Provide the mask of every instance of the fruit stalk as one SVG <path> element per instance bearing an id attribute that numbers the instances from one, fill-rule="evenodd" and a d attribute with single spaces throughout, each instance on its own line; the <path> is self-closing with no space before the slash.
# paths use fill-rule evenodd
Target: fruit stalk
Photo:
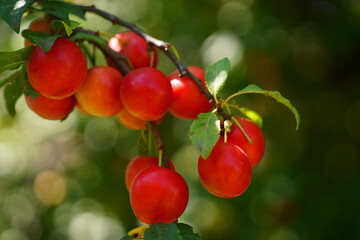
<path id="1" fill-rule="evenodd" d="M 158 124 L 157 126 L 156 121 L 151 121 L 147 122 L 147 124 L 150 129 L 151 130 L 155 140 L 157 149 L 159 153 L 160 154 L 159 159 L 161 159 L 160 165 L 163 167 L 170 168 L 169 162 L 169 158 L 168 158 L 164 143 L 162 139 L 161 135 L 159 131 Z"/>

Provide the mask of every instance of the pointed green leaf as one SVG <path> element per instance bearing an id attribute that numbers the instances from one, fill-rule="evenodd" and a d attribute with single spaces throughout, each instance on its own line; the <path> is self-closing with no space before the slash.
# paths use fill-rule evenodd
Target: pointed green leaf
<path id="1" fill-rule="evenodd" d="M 22 36 L 32 42 L 36 43 L 43 51 L 48 52 L 51 48 L 54 43 L 58 37 L 62 36 L 60 35 L 52 35 L 48 33 L 33 31 L 26 29 L 21 32 Z"/>
<path id="2" fill-rule="evenodd" d="M 181 240 L 180 236 L 178 232 L 178 229 L 175 223 L 168 224 L 160 223 L 159 223 L 151 225 L 148 229 L 145 230 L 144 235 L 144 239 L 149 240 Z"/>
<path id="3" fill-rule="evenodd" d="M 35 12 L 47 13 L 48 14 L 55 16 L 70 25 L 69 12 L 64 9 L 60 9 L 46 8 L 47 7 L 41 8 L 37 8 L 31 7 L 29 9 Z"/>
<path id="4" fill-rule="evenodd" d="M 264 90 L 255 84 L 250 84 L 241 90 L 239 91 L 242 92 L 247 91 L 245 92 L 252 91 L 266 91 Z"/>
<path id="5" fill-rule="evenodd" d="M 180 234 L 182 240 L 200 240 L 202 239 L 199 234 L 193 232 L 193 227 L 192 227 L 189 225 L 182 223 L 178 223 L 177 226 L 179 230 L 179 234 Z"/>
<path id="6" fill-rule="evenodd" d="M 220 128 L 218 119 L 216 114 L 212 112 L 202 113 L 198 115 L 198 119 L 193 121 L 190 127 L 189 136 L 191 141 L 199 151 L 202 157 L 206 159 L 210 154 L 214 145 L 215 145 L 219 137 Z"/>
<path id="7" fill-rule="evenodd" d="M 41 3 L 42 5 L 43 6 L 49 9 L 60 9 L 66 12 L 74 15 L 79 17 L 83 19 L 85 19 L 85 13 L 81 8 L 76 5 L 69 2 L 59 1 L 45 1 Z"/>
<path id="8" fill-rule="evenodd" d="M 11 116 L 15 116 L 16 114 L 15 106 L 17 101 L 22 94 L 23 90 L 23 74 L 18 74 L 12 81 L 7 84 L 6 85 L 4 91 L 5 102 L 7 110 Z"/>
<path id="9" fill-rule="evenodd" d="M 0 88 L 1 88 L 10 82 L 15 80 L 16 79 L 22 74 L 24 73 L 20 70 L 18 71 L 17 71 L 13 73 L 12 74 L 0 79 Z"/>
<path id="10" fill-rule="evenodd" d="M 0 19 L 2 19 L 18 34 L 20 30 L 21 20 L 24 13 L 29 6 L 34 0 L 1 0 L 0 3 Z"/>
<path id="11" fill-rule="evenodd" d="M 255 111 L 252 110 L 244 107 L 239 107 L 239 111 L 243 112 L 242 113 L 242 114 L 255 123 L 261 128 L 263 124 L 263 121 L 261 115 Z"/>
<path id="12" fill-rule="evenodd" d="M 258 94 L 262 94 L 273 98 L 280 103 L 281 103 L 291 110 L 294 115 L 296 122 L 296 129 L 298 129 L 300 122 L 300 116 L 298 113 L 297 109 L 293 106 L 289 100 L 284 97 L 277 91 L 269 91 L 261 89 L 260 87 L 254 84 L 251 84 L 246 87 L 238 92 L 232 95 L 225 100 L 226 102 L 233 97 L 245 94 L 254 93 Z"/>
<path id="13" fill-rule="evenodd" d="M 212 95 L 216 96 L 224 86 L 230 69 L 230 62 L 228 58 L 224 58 L 209 66 L 206 68 L 205 73 L 206 84 L 209 90 Z"/>
<path id="14" fill-rule="evenodd" d="M 23 84 L 24 86 L 23 91 L 26 96 L 29 96 L 33 98 L 36 98 L 40 96 L 40 94 L 34 90 L 32 86 L 30 84 L 28 80 L 27 71 L 27 64 L 24 64 L 22 67 L 23 80 Z"/>
<path id="15" fill-rule="evenodd" d="M 59 29 L 65 29 L 67 36 L 70 36 L 72 34 L 73 30 L 73 29 L 77 28 L 80 24 L 80 23 L 76 21 L 70 20 L 70 25 L 63 21 L 59 20 L 56 20 L 51 22 L 51 28 L 55 30 L 55 31 Z"/>
<path id="16" fill-rule="evenodd" d="M 44 51 L 46 52 L 50 51 L 50 50 L 58 37 L 60 37 L 60 35 L 56 35 L 54 36 L 42 37 L 32 36 L 32 38 L 37 45 L 38 46 Z"/>
<path id="17" fill-rule="evenodd" d="M 33 45 L 29 47 L 23 48 L 19 50 L 11 52 L 0 52 L 0 73 L 6 70 L 13 70 L 18 68 L 24 63 L 26 63 L 33 48 Z"/>

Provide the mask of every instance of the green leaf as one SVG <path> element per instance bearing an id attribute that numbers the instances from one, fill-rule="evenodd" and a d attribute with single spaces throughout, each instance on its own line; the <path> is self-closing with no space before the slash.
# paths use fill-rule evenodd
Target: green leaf
<path id="1" fill-rule="evenodd" d="M 6 85 L 4 91 L 5 102 L 7 110 L 11 116 L 15 116 L 16 114 L 15 106 L 17 101 L 22 94 L 23 90 L 23 74 L 18 74 L 20 75 L 16 75 L 16 76 L 12 81 L 7 84 Z"/>
<path id="2" fill-rule="evenodd" d="M 124 235 L 117 240 L 130 240 L 133 238 L 127 234 Z"/>
<path id="3" fill-rule="evenodd" d="M 48 33 L 33 31 L 26 29 L 21 32 L 22 36 L 32 42 L 36 43 L 43 51 L 48 52 L 51 48 L 58 37 L 62 36 L 60 35 L 52 35 Z"/>
<path id="4" fill-rule="evenodd" d="M 192 227 L 189 225 L 182 223 L 178 223 L 177 226 L 179 230 L 179 234 L 180 234 L 182 240 L 200 240 L 202 239 L 199 234 L 193 232 L 193 227 Z"/>
<path id="5" fill-rule="evenodd" d="M 261 115 L 255 111 L 249 109 L 244 107 L 240 107 L 238 108 L 242 113 L 242 114 L 255 123 L 261 128 L 263 124 L 263 121 Z"/>
<path id="6" fill-rule="evenodd" d="M 181 238 L 178 232 L 178 229 L 175 223 L 167 224 L 162 223 L 159 223 L 152 225 L 147 229 L 145 230 L 144 235 L 144 239 L 149 240 L 181 240 Z"/>
<path id="7" fill-rule="evenodd" d="M 73 30 L 73 29 L 77 28 L 80 24 L 80 23 L 76 21 L 70 20 L 70 25 L 63 21 L 59 20 L 56 20 L 51 22 L 51 28 L 55 30 L 55 31 L 59 29 L 65 29 L 67 36 L 70 36 L 72 34 Z"/>
<path id="8" fill-rule="evenodd" d="M 241 90 L 239 91 L 242 92 L 247 91 L 245 92 L 252 91 L 266 91 L 264 90 L 255 84 L 250 84 Z"/>
<path id="9" fill-rule="evenodd" d="M 243 89 L 227 98 L 225 101 L 226 102 L 233 97 L 238 96 L 244 94 L 254 93 L 258 94 L 262 94 L 273 98 L 280 103 L 281 103 L 291 110 L 294 115 L 296 122 L 296 129 L 298 129 L 300 122 L 300 116 L 298 113 L 297 109 L 293 106 L 289 100 L 284 97 L 277 91 L 269 91 L 261 89 L 260 87 L 254 84 L 249 85 Z"/>
<path id="10" fill-rule="evenodd" d="M 60 9 L 66 12 L 74 15 L 79 17 L 83 19 L 85 19 L 85 12 L 79 7 L 78 6 L 68 2 L 58 1 L 45 1 L 41 3 L 43 7 L 45 7 L 49 9 Z"/>
<path id="11" fill-rule="evenodd" d="M 195 146 L 198 150 L 203 158 L 206 159 L 210 154 L 214 145 L 215 145 L 219 137 L 220 128 L 218 119 L 216 114 L 212 112 L 202 113 L 198 115 L 198 119 L 193 121 L 190 127 L 189 136 L 191 141 Z"/>
<path id="12" fill-rule="evenodd" d="M 58 37 L 60 37 L 60 35 L 55 35 L 57 36 L 41 37 L 33 36 L 32 38 L 37 45 L 44 51 L 46 52 L 50 51 L 50 50 Z"/>
<path id="13" fill-rule="evenodd" d="M 29 47 L 23 48 L 19 50 L 11 52 L 0 52 L 0 73 L 6 70 L 14 70 L 18 68 L 23 64 L 26 63 L 33 48 L 33 45 Z"/>
<path id="14" fill-rule="evenodd" d="M 0 88 L 1 88 L 10 82 L 17 78 L 22 74 L 24 73 L 20 70 L 19 70 L 4 78 L 0 79 Z"/>
<path id="15" fill-rule="evenodd" d="M 230 69 L 230 62 L 228 58 L 224 58 L 209 66 L 206 68 L 205 73 L 206 84 L 209 90 L 212 95 L 216 96 L 224 86 Z"/>
<path id="16" fill-rule="evenodd" d="M 63 9 L 59 9 L 47 8 L 46 7 L 42 8 L 37 8 L 31 7 L 29 9 L 35 12 L 40 12 L 49 14 L 57 17 L 65 22 L 70 25 L 69 12 Z"/>
<path id="17" fill-rule="evenodd" d="M 1 0 L 0 3 L 0 18 L 4 20 L 17 34 L 18 32 L 19 34 L 22 17 L 24 13 L 28 7 L 34 0 Z"/>
<path id="18" fill-rule="evenodd" d="M 22 68 L 23 78 L 23 87 L 24 85 L 23 91 L 26 96 L 31 96 L 33 98 L 39 97 L 41 95 L 37 92 L 36 92 L 30 84 L 28 80 L 27 71 L 27 64 L 24 64 Z"/>

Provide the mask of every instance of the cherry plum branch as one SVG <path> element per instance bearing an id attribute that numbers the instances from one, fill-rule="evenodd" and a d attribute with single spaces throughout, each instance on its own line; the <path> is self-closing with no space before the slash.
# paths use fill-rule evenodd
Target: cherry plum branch
<path id="1" fill-rule="evenodd" d="M 98 37 L 99 33 L 91 30 L 80 28 L 76 28 L 73 34 L 73 38 L 78 41 L 86 41 L 94 45 L 101 50 L 104 55 L 112 59 L 116 65 L 118 69 L 124 76 L 129 73 L 131 69 L 128 63 L 128 58 L 124 55 L 115 51 L 108 46 L 106 41 Z M 158 128 L 156 122 L 148 122 L 148 126 L 153 134 L 157 149 L 159 152 L 159 157 L 161 161 L 160 164 L 164 167 L 170 168 L 169 161 L 166 151 L 165 146 Z"/>
<path id="2" fill-rule="evenodd" d="M 85 12 L 91 12 L 96 14 L 109 21 L 114 24 L 126 27 L 140 36 L 145 39 L 150 46 L 154 46 L 161 50 L 175 65 L 178 69 L 181 76 L 189 76 L 193 80 L 200 90 L 217 110 L 218 114 L 219 114 L 225 119 L 230 119 L 231 117 L 223 110 L 221 106 L 216 103 L 215 98 L 208 90 L 208 89 L 203 86 L 200 79 L 193 75 L 188 69 L 178 58 L 171 49 L 172 44 L 168 42 L 163 41 L 153 37 L 143 31 L 135 25 L 117 17 L 117 16 L 111 14 L 105 11 L 101 10 L 97 8 L 93 5 L 88 6 L 80 5 L 76 5 Z"/>
<path id="3" fill-rule="evenodd" d="M 85 40 L 90 43 L 94 45 L 99 49 L 100 49 L 103 54 L 113 60 L 117 68 L 124 76 L 131 71 L 131 70 L 128 64 L 128 60 L 127 56 L 124 55 L 115 51 L 108 46 L 106 41 L 100 38 L 98 38 L 99 34 L 99 33 L 91 30 L 80 28 L 76 28 L 73 33 L 73 39 L 74 37 L 76 41 L 81 41 Z"/>

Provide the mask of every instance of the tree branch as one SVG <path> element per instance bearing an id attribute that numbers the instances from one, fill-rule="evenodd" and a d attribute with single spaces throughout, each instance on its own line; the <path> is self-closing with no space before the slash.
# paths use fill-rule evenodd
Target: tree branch
<path id="1" fill-rule="evenodd" d="M 213 95 L 209 92 L 207 88 L 202 85 L 201 80 L 192 74 L 188 69 L 176 56 L 171 50 L 172 44 L 155 38 L 144 32 L 139 28 L 135 25 L 125 21 L 109 13 L 102 10 L 98 9 L 93 5 L 90 6 L 76 5 L 85 12 L 90 12 L 94 13 L 111 22 L 114 24 L 123 26 L 129 29 L 137 34 L 146 40 L 149 46 L 155 46 L 165 54 L 174 64 L 178 69 L 181 76 L 189 76 L 193 80 L 200 90 L 207 98 L 212 105 L 216 108 L 218 113 L 225 119 L 229 119 L 232 117 L 225 113 L 221 106 L 217 104 Z"/>
<path id="2" fill-rule="evenodd" d="M 131 70 L 128 64 L 128 58 L 124 55 L 113 50 L 108 46 L 106 42 L 101 39 L 97 38 L 99 34 L 93 31 L 81 28 L 76 28 L 72 36 L 75 40 L 80 41 L 87 41 L 99 48 L 103 53 L 106 57 L 110 57 L 114 62 L 122 74 L 124 76 L 130 72 Z M 166 151 L 165 146 L 162 139 L 156 122 L 148 122 L 148 126 L 152 131 L 157 148 L 161 156 L 159 156 L 161 160 L 161 166 L 165 167 L 170 168 L 169 161 Z"/>
<path id="3" fill-rule="evenodd" d="M 99 33 L 91 30 L 81 28 L 77 28 L 73 30 L 72 38 L 73 38 L 77 41 L 84 41 L 84 40 L 94 45 L 101 50 L 104 55 L 112 60 L 116 66 L 116 67 L 122 74 L 124 76 L 131 71 L 131 69 L 128 63 L 128 58 L 124 55 L 115 51 L 108 46 L 106 41 L 102 40 L 103 39 L 95 38 L 99 36 Z"/>
<path id="4" fill-rule="evenodd" d="M 199 88 L 202 94 L 204 94 L 212 105 L 216 108 L 218 114 L 222 116 L 225 120 L 231 118 L 221 107 L 221 105 L 216 103 L 215 98 L 208 90 L 207 88 L 203 86 L 201 80 L 191 73 L 188 69 L 178 58 L 171 49 L 172 44 L 155 38 L 142 31 L 142 30 L 135 25 L 125 21 L 105 11 L 98 9 L 93 5 L 89 6 L 80 5 L 76 5 L 85 12 L 92 12 L 113 23 L 114 24 L 123 26 L 129 29 L 145 39 L 149 46 L 154 46 L 163 52 L 174 64 L 178 69 L 181 76 L 189 76 Z M 109 57 L 113 60 L 117 67 L 124 76 L 131 70 L 127 62 L 127 57 L 113 50 L 105 43 L 100 43 L 91 39 L 85 39 L 99 48 L 105 56 Z M 169 168 L 169 159 L 166 152 L 165 146 L 162 139 L 156 122 L 152 121 L 147 124 L 153 133 L 157 148 L 160 154 L 161 166 Z M 98 36 L 98 33 L 93 31 L 77 28 L 74 33 L 78 33 L 83 32 L 91 35 Z"/>

